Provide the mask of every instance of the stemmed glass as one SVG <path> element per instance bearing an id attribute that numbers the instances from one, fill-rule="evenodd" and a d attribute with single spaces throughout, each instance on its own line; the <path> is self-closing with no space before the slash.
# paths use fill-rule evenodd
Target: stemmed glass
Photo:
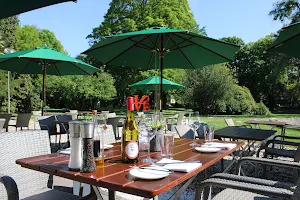
<path id="1" fill-rule="evenodd" d="M 151 163 L 156 162 L 150 156 L 150 141 L 153 139 L 157 132 L 156 130 L 152 128 L 152 116 L 146 116 L 145 118 L 141 119 L 140 120 L 138 124 L 139 128 L 140 138 L 141 136 L 140 141 L 143 141 L 147 146 L 147 156 L 146 158 L 142 160 L 142 162 L 147 163 Z"/>
<path id="2" fill-rule="evenodd" d="M 191 142 L 190 146 L 195 147 L 200 145 L 196 142 L 195 137 L 196 139 L 196 132 L 197 130 L 200 126 L 200 119 L 199 112 L 191 112 L 189 116 L 188 123 L 191 129 L 193 130 L 194 134 L 194 139 L 192 143 Z"/>

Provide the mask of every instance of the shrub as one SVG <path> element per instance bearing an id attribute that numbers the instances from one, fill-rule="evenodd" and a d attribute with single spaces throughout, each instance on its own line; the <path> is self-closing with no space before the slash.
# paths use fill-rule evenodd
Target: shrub
<path id="1" fill-rule="evenodd" d="M 255 114 L 258 115 L 266 115 L 270 114 L 270 112 L 268 108 L 267 108 L 263 102 L 259 102 L 261 103 L 256 103 L 255 110 Z"/>

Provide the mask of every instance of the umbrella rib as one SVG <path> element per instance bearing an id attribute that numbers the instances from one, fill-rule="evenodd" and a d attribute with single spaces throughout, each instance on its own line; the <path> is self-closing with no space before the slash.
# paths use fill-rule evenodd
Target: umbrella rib
<path id="1" fill-rule="evenodd" d="M 72 62 L 68 62 L 70 63 L 80 70 L 82 71 L 88 75 L 90 75 L 90 74 L 81 68 L 76 65 Z"/>
<path id="2" fill-rule="evenodd" d="M 117 55 L 107 62 L 105 63 L 108 64 L 114 60 L 122 55 L 136 46 L 137 43 L 134 43 L 133 45 L 128 48 Z M 145 41 L 144 40 L 147 38 L 144 38 L 140 41 L 139 42 Z"/>
<path id="3" fill-rule="evenodd" d="M 240 47 L 240 45 L 237 45 L 229 43 L 222 41 L 216 39 L 210 38 L 209 37 L 196 34 L 197 35 L 192 35 L 186 32 L 182 32 L 181 34 L 192 36 L 206 40 L 214 41 L 215 42 L 229 45 L 235 47 Z M 177 35 L 178 36 L 175 32 L 174 35 Z"/>
<path id="4" fill-rule="evenodd" d="M 178 49 L 179 51 L 186 60 L 190 65 L 194 70 L 195 68 L 193 65 L 182 51 L 178 46 Z M 172 38 L 170 40 L 172 41 L 175 46 L 177 46 L 175 42 L 174 42 Z"/>
<path id="5" fill-rule="evenodd" d="M 227 58 L 224 56 L 222 56 L 222 55 L 207 48 L 203 46 L 192 41 L 189 41 L 192 43 L 210 52 L 225 59 L 229 61 L 233 61 L 231 59 Z M 186 39 L 181 36 L 176 34 L 173 35 L 177 35 L 175 36 L 179 37 L 183 39 Z"/>
<path id="6" fill-rule="evenodd" d="M 152 54 L 150 58 L 147 70 L 149 70 L 154 56 L 155 54 L 155 52 L 152 52 Z"/>
<path id="7" fill-rule="evenodd" d="M 151 47 L 147 46 L 148 45 L 143 44 L 140 42 L 130 39 L 129 40 L 138 44 L 142 46 L 139 48 L 147 49 L 148 50 L 152 50 Z M 138 46 L 137 45 L 137 47 L 138 47 Z M 145 47 L 142 47 L 143 46 Z"/>
<path id="8" fill-rule="evenodd" d="M 97 49 L 112 45 L 113 44 L 124 41 L 125 40 L 134 38 L 139 36 L 141 35 L 133 35 L 135 36 L 127 37 L 126 37 L 120 40 L 109 43 L 98 47 L 92 48 L 94 49 L 91 48 L 83 52 L 82 54 L 86 54 L 88 52 L 93 51 Z"/>
<path id="9" fill-rule="evenodd" d="M 171 51 L 176 50 L 180 48 L 180 49 L 194 45 L 195 44 L 190 44 L 183 46 L 179 47 L 177 46 L 178 47 L 174 46 L 173 49 L 168 49 Z M 177 48 L 174 48 L 175 47 Z"/>
<path id="10" fill-rule="evenodd" d="M 29 60 L 28 64 L 26 65 L 24 69 L 19 73 L 22 74 L 28 69 L 29 65 L 30 64 L 35 61 L 33 60 L 35 59 L 24 58 L 27 60 Z"/>
<path id="11" fill-rule="evenodd" d="M 187 39 L 188 40 L 183 40 L 183 41 L 178 43 L 177 46 L 178 46 L 187 41 L 188 41 L 194 37 L 195 36 L 192 36 Z M 175 46 L 168 48 L 171 50 L 169 51 L 173 50 L 173 48 L 177 47 Z M 189 46 L 192 45 L 191 43 Z M 185 47 L 185 46 L 184 45 L 184 47 Z"/>
<path id="12" fill-rule="evenodd" d="M 171 34 L 170 33 L 166 34 L 168 35 L 168 38 L 165 45 L 164 49 L 166 49 L 166 47 L 168 43 L 171 38 Z"/>
<path id="13" fill-rule="evenodd" d="M 280 46 L 284 43 L 295 38 L 296 37 L 300 35 L 300 33 L 296 34 L 296 35 L 285 40 L 274 46 L 273 46 L 266 50 L 267 51 L 271 50 L 272 49 L 276 48 Z"/>
<path id="14" fill-rule="evenodd" d="M 61 75 L 56 65 L 57 62 L 54 62 L 53 64 L 56 71 L 59 76 L 61 76 Z"/>
<path id="15" fill-rule="evenodd" d="M 150 37 L 152 35 L 148 35 L 147 38 L 154 46 L 157 50 L 158 48 L 158 46 L 152 41 Z M 157 43 L 158 40 L 155 42 Z M 158 37 L 156 38 L 158 39 Z"/>

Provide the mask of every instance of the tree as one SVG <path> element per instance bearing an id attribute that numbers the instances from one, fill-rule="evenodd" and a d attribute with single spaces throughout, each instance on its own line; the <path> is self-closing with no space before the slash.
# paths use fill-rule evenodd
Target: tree
<path id="1" fill-rule="evenodd" d="M 277 53 L 266 52 L 265 50 L 273 43 L 273 35 L 269 35 L 253 43 L 250 43 L 241 47 L 237 53 L 234 62 L 229 64 L 236 77 L 238 81 L 239 85 L 245 86 L 249 88 L 255 100 L 258 102 L 263 101 L 270 109 L 274 109 L 276 107 L 277 101 L 285 89 L 284 81 L 285 77 L 285 69 L 291 65 L 291 61 L 284 55 Z"/>
<path id="2" fill-rule="evenodd" d="M 224 64 L 219 64 L 217 65 L 207 66 L 201 69 L 193 70 L 187 70 L 187 74 L 185 84 L 186 88 L 185 89 L 185 101 L 188 105 L 197 110 L 203 114 L 214 114 L 218 113 L 217 103 L 224 98 L 228 91 L 230 91 L 232 86 L 233 86 L 235 81 L 229 69 L 224 66 Z"/>
<path id="3" fill-rule="evenodd" d="M 84 110 L 88 109 L 89 110 L 94 109 L 96 105 L 99 101 L 105 101 L 110 100 L 116 95 L 116 91 L 114 85 L 114 79 L 108 73 L 102 72 L 97 74 L 94 76 L 64 76 L 60 77 L 56 76 L 48 76 L 47 87 L 47 94 L 48 103 L 50 107 L 55 107 L 75 109 Z"/>
<path id="4" fill-rule="evenodd" d="M 233 44 L 235 44 L 241 46 L 245 45 L 245 43 L 241 38 L 234 36 L 232 37 L 224 37 L 219 39 L 222 41 L 227 42 Z"/>
<path id="5" fill-rule="evenodd" d="M 18 27 L 16 33 L 17 49 L 19 50 L 23 50 L 32 49 L 36 47 L 45 45 L 58 51 L 64 53 L 66 53 L 60 41 L 55 37 L 54 33 L 46 29 L 39 29 L 35 26 L 32 26 L 26 25 L 22 27 Z"/>
<path id="6" fill-rule="evenodd" d="M 269 13 L 269 15 L 273 17 L 273 20 L 278 20 L 282 22 L 286 21 L 293 23 L 300 21 L 300 4 L 298 0 L 279 0 L 281 1 L 277 1 L 273 6 L 273 11 L 272 9 Z"/>
<path id="7" fill-rule="evenodd" d="M 104 21 L 98 27 L 94 28 L 91 34 L 87 36 L 91 45 L 92 45 L 98 42 L 106 36 L 115 34 L 141 30 L 156 26 L 166 26 L 166 27 L 187 30 L 199 33 L 205 34 L 205 29 L 199 27 L 195 21 L 187 0 L 112 0 L 108 11 L 104 17 Z M 127 68 L 118 66 L 105 66 L 104 70 L 110 73 L 116 81 L 115 83 L 117 90 L 117 96 L 115 101 L 118 105 L 122 105 L 125 99 L 126 95 L 131 94 L 127 86 L 141 79 L 140 70 Z"/>
<path id="8" fill-rule="evenodd" d="M 12 16 L 14 17 L 3 18 L 5 19 L 0 19 L 0 34 L 4 44 L 3 47 L 6 48 L 16 49 L 16 30 L 18 26 L 19 28 L 19 20 L 17 16 Z M 0 46 L 0 48 L 1 52 L 3 52 L 3 48 L 2 51 Z"/>

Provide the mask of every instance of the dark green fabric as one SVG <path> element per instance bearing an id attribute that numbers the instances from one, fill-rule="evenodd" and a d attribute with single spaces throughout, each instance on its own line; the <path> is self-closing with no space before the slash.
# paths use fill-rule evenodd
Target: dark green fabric
<path id="1" fill-rule="evenodd" d="M 159 69 L 159 63 L 160 57 L 159 53 L 154 53 L 157 51 L 161 52 L 161 41 L 163 42 L 163 68 L 172 68 L 193 69 L 208 65 L 231 61 L 234 59 L 235 54 L 239 47 L 235 45 L 224 42 L 191 32 L 173 29 L 157 27 L 145 30 L 112 36 L 102 40 L 83 53 L 94 57 L 101 61 L 104 65 L 119 66 L 126 66 L 134 68 L 155 69 Z"/>
<path id="2" fill-rule="evenodd" d="M 140 81 L 129 86 L 131 89 L 146 90 L 153 91 L 156 89 L 158 89 L 160 82 L 160 77 L 158 76 L 154 76 L 147 79 Z M 164 91 L 184 87 L 184 86 L 174 82 L 168 80 L 163 78 L 162 85 L 163 83 L 163 89 Z"/>
<path id="3" fill-rule="evenodd" d="M 15 72 L 21 74 L 42 74 L 42 64 L 46 64 L 46 73 L 50 75 L 56 75 L 60 76 L 65 75 L 87 75 L 92 74 L 100 70 L 99 69 L 81 61 L 64 54 L 56 51 L 52 49 L 45 47 L 38 47 L 34 49 L 27 50 L 6 54 L 0 56 L 0 69 Z"/>
<path id="4" fill-rule="evenodd" d="M 282 28 L 279 35 L 272 46 L 267 50 L 269 51 L 283 53 L 287 55 L 295 57 L 300 58 L 300 21 L 289 26 Z"/>
<path id="5" fill-rule="evenodd" d="M 48 6 L 60 3 L 72 1 L 77 1 L 75 0 L 4 0 L 3 2 L 2 0 L 2 4 L 0 7 L 0 19 L 16 15 L 20 14 L 24 12 L 30 11 L 36 9 Z"/>

